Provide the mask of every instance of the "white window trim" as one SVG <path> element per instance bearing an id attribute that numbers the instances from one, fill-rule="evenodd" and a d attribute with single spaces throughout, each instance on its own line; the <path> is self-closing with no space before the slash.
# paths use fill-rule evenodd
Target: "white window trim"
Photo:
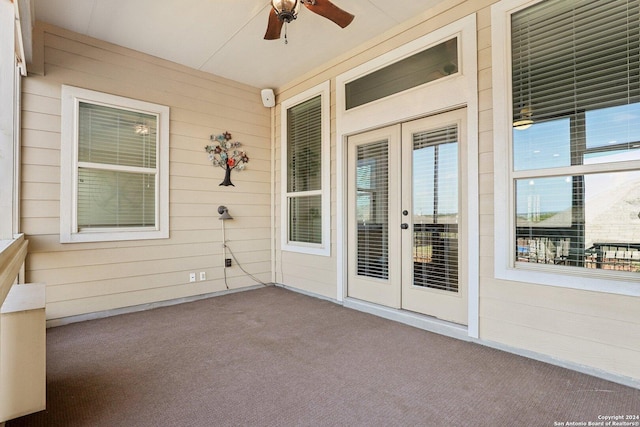
<path id="1" fill-rule="evenodd" d="M 330 227 L 330 104 L 330 82 L 327 81 L 286 100 L 281 103 L 281 250 L 315 255 L 330 256 L 330 238 L 331 234 Z M 287 200 L 288 196 L 287 190 L 288 168 L 286 155 L 287 151 L 287 109 L 317 96 L 321 96 L 321 191 L 321 203 L 322 243 L 316 244 L 288 241 L 288 227 L 289 213 Z"/>
<path id="2" fill-rule="evenodd" d="M 26 74 L 23 61 L 23 48 L 22 33 L 20 29 L 20 14 L 18 2 L 3 2 L 0 6 L 0 77 L 0 141 L 0 201 L 0 239 L 5 240 L 12 239 L 19 230 L 19 188 L 20 152 L 21 77 Z"/>
<path id="3" fill-rule="evenodd" d="M 610 293 L 623 295 L 640 296 L 640 288 L 637 278 L 631 278 L 628 273 L 609 271 L 579 271 L 573 268 L 554 266 L 552 271 L 548 271 L 550 266 L 538 265 L 514 267 L 514 255 L 512 250 L 514 239 L 514 214 L 512 159 L 511 143 L 512 139 L 511 78 L 510 69 L 511 65 L 510 46 L 511 35 L 510 18 L 513 13 L 535 4 L 543 0 L 502 0 L 492 6 L 492 72 L 493 102 L 494 160 L 494 274 L 497 279 L 525 282 L 558 287 Z"/>
<path id="4" fill-rule="evenodd" d="M 340 128 L 340 135 L 349 135 L 373 128 L 380 127 L 450 110 L 454 108 L 468 106 L 470 99 L 477 98 L 477 52 L 476 15 L 472 14 L 465 17 L 396 48 L 341 74 L 336 77 L 336 121 Z M 448 40 L 458 36 L 458 72 L 453 74 L 382 98 L 348 110 L 345 106 L 346 101 L 346 84 Z"/>
<path id="5" fill-rule="evenodd" d="M 142 101 L 70 86 L 63 85 L 61 98 L 62 116 L 61 142 L 60 211 L 60 243 L 67 243 L 109 241 L 151 239 L 169 238 L 169 107 Z M 78 118 L 80 102 L 96 103 L 122 109 L 133 110 L 158 115 L 158 144 L 156 212 L 156 227 L 149 229 L 134 228 L 130 230 L 120 229 L 92 230 L 78 231 L 77 222 L 77 191 L 78 159 Z"/>

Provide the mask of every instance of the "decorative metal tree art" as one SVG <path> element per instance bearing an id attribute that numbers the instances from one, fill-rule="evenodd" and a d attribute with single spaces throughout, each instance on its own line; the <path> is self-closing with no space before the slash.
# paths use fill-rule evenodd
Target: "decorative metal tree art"
<path id="1" fill-rule="evenodd" d="M 230 178 L 232 169 L 238 169 L 239 171 L 244 170 L 249 159 L 245 151 L 240 151 L 241 142 L 231 142 L 232 135 L 226 131 L 222 134 L 210 136 L 211 144 L 204 147 L 209 154 L 209 159 L 214 166 L 218 166 L 225 169 L 225 176 L 223 181 L 218 185 L 223 186 L 234 186 Z"/>

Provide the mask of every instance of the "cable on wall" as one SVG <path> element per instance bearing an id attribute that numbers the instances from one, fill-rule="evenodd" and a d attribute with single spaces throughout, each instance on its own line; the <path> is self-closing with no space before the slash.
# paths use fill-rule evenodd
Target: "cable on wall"
<path id="1" fill-rule="evenodd" d="M 243 272 L 249 277 L 258 283 L 263 285 L 264 286 L 269 286 L 269 284 L 262 281 L 251 274 L 245 270 L 242 266 L 229 246 L 228 246 L 225 241 L 224 245 L 237 265 L 241 270 Z M 225 286 L 226 284 L 226 266 L 225 268 Z M 228 285 L 227 288 L 228 290 Z"/>
<path id="2" fill-rule="evenodd" d="M 227 249 L 231 256 L 240 269 L 249 277 L 258 283 L 262 284 L 264 286 L 268 286 L 268 284 L 260 280 L 245 270 L 240 263 L 231 249 L 227 244 L 225 232 L 225 221 L 234 219 L 229 213 L 227 206 L 218 206 L 218 212 L 220 215 L 219 219 L 222 221 L 222 229 L 223 251 L 223 258 L 226 264 L 226 255 Z M 228 284 L 226 271 L 227 267 L 225 264 L 223 268 L 224 281 L 226 289 L 230 289 Z"/>

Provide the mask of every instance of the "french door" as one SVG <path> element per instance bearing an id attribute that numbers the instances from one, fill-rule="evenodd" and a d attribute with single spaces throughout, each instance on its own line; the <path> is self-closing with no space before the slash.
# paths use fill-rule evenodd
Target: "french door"
<path id="1" fill-rule="evenodd" d="M 393 308 L 413 311 L 461 324 L 467 324 L 467 303 L 466 270 L 458 261 L 466 258 L 464 244 L 466 232 L 462 218 L 466 211 L 465 179 L 460 179 L 461 167 L 464 163 L 466 140 L 465 118 L 466 110 L 462 109 L 351 136 L 348 141 L 348 296 Z"/>

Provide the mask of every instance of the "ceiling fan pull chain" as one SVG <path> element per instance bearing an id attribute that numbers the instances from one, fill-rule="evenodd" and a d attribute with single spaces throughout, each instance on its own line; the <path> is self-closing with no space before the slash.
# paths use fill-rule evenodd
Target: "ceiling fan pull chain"
<path id="1" fill-rule="evenodd" d="M 288 25 L 286 24 L 289 24 L 285 22 L 284 27 L 285 32 L 284 35 L 284 41 L 285 45 L 288 44 L 287 33 L 287 29 Z"/>

